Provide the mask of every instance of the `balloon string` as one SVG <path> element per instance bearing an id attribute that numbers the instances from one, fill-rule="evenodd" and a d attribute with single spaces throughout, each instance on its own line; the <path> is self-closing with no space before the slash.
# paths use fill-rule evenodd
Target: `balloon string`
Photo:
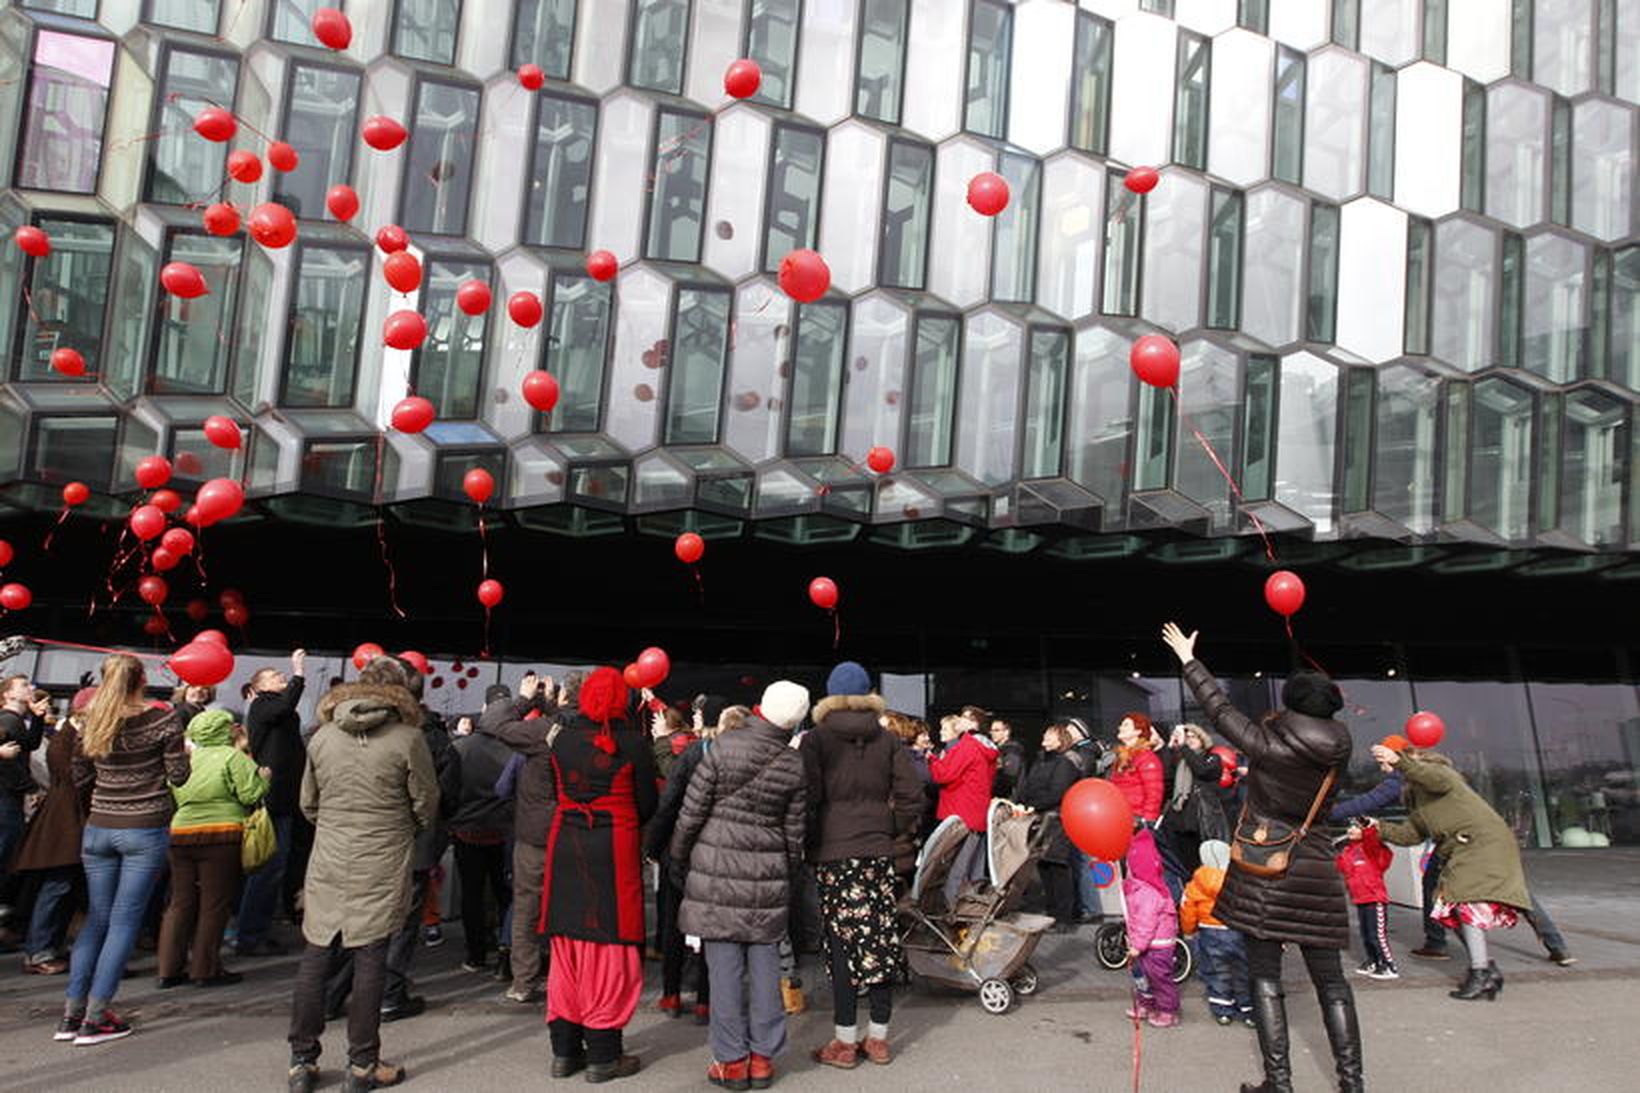
<path id="1" fill-rule="evenodd" d="M 166 639 L 174 645 L 178 643 L 167 618 L 163 610 L 159 605 L 155 605 L 154 609 L 155 615 L 159 618 L 164 629 L 164 635 Z"/>
<path id="2" fill-rule="evenodd" d="M 490 637 L 492 609 L 487 603 L 484 607 L 484 618 L 481 657 L 486 659 L 490 657 Z"/>
<path id="3" fill-rule="evenodd" d="M 832 608 L 828 610 L 832 617 L 834 625 L 834 642 L 833 647 L 835 651 L 840 646 L 840 618 L 836 609 Z"/>
<path id="4" fill-rule="evenodd" d="M 390 608 L 401 620 L 407 617 L 397 599 L 396 588 L 396 570 L 389 552 L 385 530 L 385 514 L 382 507 L 383 461 L 385 433 L 377 433 L 376 440 L 373 499 L 376 503 L 377 511 L 376 530 L 379 555 L 386 570 Z"/>
<path id="5" fill-rule="evenodd" d="M 700 606 L 705 607 L 705 602 L 704 583 L 698 565 L 691 565 L 690 568 L 697 586 L 698 597 Z"/>
<path id="6" fill-rule="evenodd" d="M 27 636 L 26 640 L 37 645 L 46 646 L 53 646 L 76 650 L 108 654 L 123 653 L 145 659 L 164 660 L 167 655 L 156 653 L 138 653 L 125 649 L 112 648 L 31 636 Z"/>
<path id="7" fill-rule="evenodd" d="M 479 507 L 478 520 L 478 528 L 481 540 L 481 580 L 488 579 L 489 570 L 488 557 L 487 527 L 482 502 Z"/>
<path id="8" fill-rule="evenodd" d="M 1265 526 L 1256 514 L 1248 508 L 1246 499 L 1238 484 L 1212 445 L 1185 412 L 1180 399 L 1177 383 L 1167 389 L 1174 401 L 1181 423 L 1185 425 L 1226 482 L 1236 500 L 1240 512 L 1248 517 L 1261 538 L 1267 559 L 1274 564 L 1277 560 L 1271 539 Z"/>
<path id="9" fill-rule="evenodd" d="M 44 537 L 41 547 L 42 551 L 49 552 L 54 536 L 66 521 L 70 513 L 70 506 L 65 504 L 57 519 Z"/>
<path id="10" fill-rule="evenodd" d="M 1331 675 L 1320 663 L 1313 658 L 1295 636 L 1292 620 L 1291 616 L 1284 616 L 1285 629 L 1290 642 L 1300 655 L 1314 670 L 1330 677 Z"/>

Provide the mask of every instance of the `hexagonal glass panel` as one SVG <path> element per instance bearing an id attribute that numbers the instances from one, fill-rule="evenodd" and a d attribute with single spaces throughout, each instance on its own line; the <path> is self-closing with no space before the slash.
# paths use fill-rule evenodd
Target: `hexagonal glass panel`
<path id="1" fill-rule="evenodd" d="M 52 249 L 48 257 L 30 260 L 32 274 L 25 294 L 20 293 L 12 305 L 17 313 L 18 343 L 10 378 L 31 381 L 63 379 L 49 364 L 56 349 L 74 349 L 84 357 L 87 380 L 98 376 L 102 369 L 102 332 L 111 286 L 115 232 L 113 223 L 42 217 L 35 223 L 51 237 Z"/>
<path id="2" fill-rule="evenodd" d="M 1494 311 L 1497 289 L 1498 241 L 1496 231 L 1466 220 L 1449 220 L 1436 226 L 1433 339 L 1432 348 L 1434 355 L 1465 370 L 1475 371 L 1493 362 Z"/>
<path id="3" fill-rule="evenodd" d="M 306 407 L 344 407 L 352 405 L 370 269 L 370 253 L 363 247 L 324 247 L 301 244 L 298 249 L 297 271 L 291 298 L 284 367 L 280 372 L 280 405 Z M 259 301 L 247 291 L 244 312 L 260 312 Z M 249 333 L 251 345 L 256 340 L 254 331 Z"/>
<path id="4" fill-rule="evenodd" d="M 1475 522 L 1510 541 L 1524 539 L 1529 531 L 1532 484 L 1532 458 L 1535 415 L 1532 393 L 1503 379 L 1487 378 L 1475 383 L 1469 468 L 1470 482 L 1469 514 Z"/>
<path id="5" fill-rule="evenodd" d="M 185 205 L 209 198 L 222 182 L 227 145 L 203 140 L 192 129 L 193 119 L 208 105 L 232 109 L 238 82 L 238 65 L 234 56 L 166 45 L 163 53 L 162 72 L 157 81 L 156 112 L 153 130 L 160 135 L 149 144 L 149 165 L 144 196 L 147 201 Z"/>
<path id="6" fill-rule="evenodd" d="M 14 183 L 20 187 L 76 193 L 94 193 L 102 154 L 104 125 L 115 54 L 114 41 L 41 28 L 36 34 L 26 108 L 22 112 Z"/>
<path id="7" fill-rule="evenodd" d="M 1561 503 L 1561 526 L 1580 540 L 1594 546 L 1618 546 L 1624 541 L 1622 514 L 1624 466 L 1628 444 L 1626 434 L 1631 428 L 1631 407 L 1612 396 L 1596 390 L 1581 390 L 1568 394 L 1565 401 Z"/>
<path id="8" fill-rule="evenodd" d="M 511 67 L 516 69 L 527 63 L 537 64 L 549 76 L 556 79 L 569 79 L 575 28 L 576 0 L 514 0 L 515 19 L 511 50 Z"/>
<path id="9" fill-rule="evenodd" d="M 1280 369 L 1280 401 L 1277 419 L 1277 453 L 1274 499 L 1310 520 L 1319 534 L 1332 531 L 1335 500 L 1334 467 L 1339 379 L 1337 367 L 1311 353 L 1299 353 L 1283 358 Z"/>
<path id="10" fill-rule="evenodd" d="M 423 80 L 418 83 L 401 200 L 401 220 L 407 231 L 460 236 L 466 229 L 480 100 L 479 89 L 460 85 Z"/>

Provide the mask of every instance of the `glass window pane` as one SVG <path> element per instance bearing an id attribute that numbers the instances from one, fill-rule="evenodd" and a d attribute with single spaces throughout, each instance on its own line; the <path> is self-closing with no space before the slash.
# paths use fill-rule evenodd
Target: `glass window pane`
<path id="1" fill-rule="evenodd" d="M 333 0 L 272 0 L 270 36 L 278 40 L 308 45 L 314 44 L 311 28 L 312 15 L 322 6 L 339 7 Z"/>
<path id="2" fill-rule="evenodd" d="M 511 53 L 513 70 L 529 63 L 537 64 L 550 77 L 567 81 L 570 75 L 576 14 L 576 0 L 516 0 L 514 7 L 516 12 Z"/>
<path id="3" fill-rule="evenodd" d="M 1394 70 L 1385 65 L 1374 63 L 1371 70 L 1368 163 L 1368 192 L 1387 201 L 1393 199 L 1395 149 L 1394 144 L 1396 105 L 1396 76 Z"/>
<path id="4" fill-rule="evenodd" d="M 1012 9 L 996 0 L 972 0 L 970 15 L 965 126 L 969 131 L 1001 139 L 1006 137 L 1008 102 L 1008 85 L 1011 51 Z"/>
<path id="5" fill-rule="evenodd" d="M 1195 441 L 1188 431 L 1199 432 L 1225 462 L 1233 461 L 1238 420 L 1243 413 L 1240 397 L 1241 369 L 1233 352 L 1208 342 L 1198 340 L 1186 344 L 1181 355 L 1181 380 L 1178 391 L 1178 408 L 1189 424 L 1181 433 L 1173 480 L 1175 489 L 1210 510 L 1213 530 L 1228 530 L 1231 513 L 1230 491 L 1224 475 L 1209 456 L 1207 447 Z"/>
<path id="6" fill-rule="evenodd" d="M 1247 195 L 1244 259 L 1244 293 L 1241 329 L 1271 346 L 1281 346 L 1301 338 L 1307 293 L 1302 274 L 1307 242 L 1305 228 L 1307 203 L 1279 189 L 1263 186 Z"/>
<path id="7" fill-rule="evenodd" d="M 1532 60 L 1531 79 L 1536 83 L 1553 89 L 1563 95 L 1573 95 L 1590 89 L 1592 85 L 1593 25 L 1594 6 L 1590 0 L 1533 0 L 1531 6 L 1534 23 L 1531 40 Z"/>
<path id="8" fill-rule="evenodd" d="M 1056 477 L 1062 473 L 1064 440 L 1065 396 L 1070 348 L 1070 334 L 1065 331 L 1034 331 L 1030 336 L 1027 366 L 1022 478 Z"/>
<path id="9" fill-rule="evenodd" d="M 1470 517 L 1478 523 L 1513 541 L 1527 536 L 1532 476 L 1533 400 L 1530 393 L 1501 379 L 1485 379 L 1475 384 L 1470 464 Z"/>
<path id="10" fill-rule="evenodd" d="M 878 282 L 886 286 L 920 289 L 924 287 L 933 191 L 934 157 L 931 147 L 900 140 L 890 140 L 888 154 L 888 173 L 882 231 L 883 235 Z"/>
<path id="11" fill-rule="evenodd" d="M 1594 546 L 1619 546 L 1623 541 L 1622 502 L 1630 428 L 1628 408 L 1617 399 L 1600 391 L 1584 390 L 1568 394 L 1565 405 L 1563 478 L 1564 486 L 1561 502 L 1561 525 L 1580 540 Z"/>
<path id="12" fill-rule="evenodd" d="M 1171 18 L 1175 15 L 1175 0 L 1140 0 L 1140 6 L 1141 10 Z"/>
<path id="13" fill-rule="evenodd" d="M 856 91 L 855 113 L 894 125 L 899 124 L 903 97 L 903 82 L 910 0 L 863 0 L 860 11 L 861 25 Z"/>
<path id="14" fill-rule="evenodd" d="M 542 92 L 538 97 L 536 133 L 528 179 L 526 242 L 536 245 L 580 249 L 584 246 L 598 111 L 595 103 Z"/>
<path id="15" fill-rule="evenodd" d="M 1173 158 L 1176 162 L 1199 169 L 1205 168 L 1208 138 L 1209 108 L 1208 92 L 1211 63 L 1211 43 L 1206 37 L 1182 31 L 1178 37 L 1173 142 Z"/>
<path id="16" fill-rule="evenodd" d="M 1555 527 L 1560 517 L 1560 483 L 1561 461 L 1557 454 L 1561 451 L 1562 404 L 1564 400 L 1561 394 L 1545 392 L 1542 398 L 1538 467 L 1539 477 L 1536 504 L 1537 517 L 1535 531 L 1547 531 Z"/>
<path id="17" fill-rule="evenodd" d="M 414 352 L 411 373 L 414 392 L 432 401 L 440 419 L 476 419 L 483 379 L 486 315 L 469 316 L 456 306 L 455 295 L 460 283 L 472 279 L 490 283 L 489 268 L 464 262 L 429 259 L 424 264 L 425 275 L 419 309 L 426 319 L 428 334 L 422 346 Z"/>
<path id="18" fill-rule="evenodd" d="M 591 432 L 599 427 L 612 302 L 613 285 L 574 275 L 560 274 L 554 277 L 550 335 L 546 341 L 543 367 L 559 380 L 561 395 L 551 415 L 550 431 Z"/>
<path id="19" fill-rule="evenodd" d="M 396 13 L 393 38 L 392 52 L 403 57 L 447 65 L 454 64 L 461 13 L 461 0 L 395 0 Z"/>
<path id="20" fill-rule="evenodd" d="M 1113 60 L 1114 27 L 1111 22 L 1085 11 L 1079 11 L 1074 48 L 1070 119 L 1070 143 L 1074 147 L 1100 155 L 1107 154 Z"/>
<path id="21" fill-rule="evenodd" d="M 1423 31 L 1422 58 L 1439 65 L 1445 65 L 1447 57 L 1448 11 L 1448 0 L 1423 0 Z"/>
<path id="22" fill-rule="evenodd" d="M 1498 363 L 1506 367 L 1521 367 L 1521 341 L 1524 282 L 1524 246 L 1522 238 L 1516 233 L 1504 232 L 1500 271 L 1500 293 L 1501 301 L 1498 336 Z"/>
<path id="23" fill-rule="evenodd" d="M 198 112 L 209 104 L 231 109 L 235 98 L 238 73 L 237 64 L 229 58 L 172 48 L 167 52 L 163 77 L 159 80 L 157 138 L 150 143 L 150 167 L 144 199 L 156 203 L 187 204 L 204 200 L 217 192 L 222 184 L 227 145 L 200 139 L 191 126 Z"/>
<path id="24" fill-rule="evenodd" d="M 218 7 L 217 0 L 146 0 L 146 22 L 213 35 L 217 31 Z"/>
<path id="25" fill-rule="evenodd" d="M 1279 365 L 1276 358 L 1262 354 L 1248 357 L 1245 404 L 1242 491 L 1247 500 L 1266 500 L 1271 496 L 1274 447 L 1274 427 Z"/>
<path id="26" fill-rule="evenodd" d="M 730 295 L 727 291 L 683 288 L 677 292 L 677 309 L 671 349 L 664 444 L 708 444 L 717 442 L 729 326 Z"/>
<path id="27" fill-rule="evenodd" d="M 788 404 L 786 456 L 824 455 L 835 453 L 847 336 L 848 312 L 845 305 L 823 303 L 798 306 L 797 328 Z"/>
<path id="28" fill-rule="evenodd" d="M 1329 342 L 1334 340 L 1337 305 L 1340 222 L 1339 209 L 1335 206 L 1314 202 L 1311 211 L 1306 336 L 1311 340 Z"/>
<path id="29" fill-rule="evenodd" d="M 15 300 L 21 337 L 15 378 L 23 380 L 49 380 L 62 378 L 50 368 L 50 356 L 57 348 L 74 348 L 84 357 L 87 378 L 99 377 L 102 370 L 102 333 L 112 273 L 115 232 L 112 223 L 41 218 L 35 223 L 52 238 L 52 250 L 45 259 L 31 259 L 32 276 L 28 293 Z"/>
<path id="30" fill-rule="evenodd" d="M 298 64 L 292 66 L 288 88 L 287 118 L 282 138 L 294 146 L 300 158 L 300 169 L 293 172 L 273 172 L 275 197 L 300 217 L 319 218 L 325 216 L 325 197 L 329 187 L 350 178 L 357 136 L 357 104 L 360 86 L 360 75 L 348 71 Z"/>
<path id="31" fill-rule="evenodd" d="M 1469 440 L 1471 389 L 1468 384 L 1449 380 L 1444 386 L 1445 418 L 1442 427 L 1442 442 L 1445 473 L 1442 490 L 1442 520 L 1449 522 L 1467 518 L 1465 491 L 1468 479 L 1468 461 L 1465 455 Z"/>
<path id="32" fill-rule="evenodd" d="M 1241 270 L 1244 197 L 1240 192 L 1215 188 L 1212 192 L 1212 212 L 1208 240 L 1207 325 L 1214 328 L 1233 329 L 1239 326 L 1241 302 Z"/>
<path id="33" fill-rule="evenodd" d="M 708 173 L 712 130 L 710 118 L 663 109 L 658 114 L 646 257 L 691 263 L 699 261 L 708 183 Z"/>
<path id="34" fill-rule="evenodd" d="M 32 10 L 52 12 L 92 19 L 97 15 L 97 0 L 22 0 L 21 7 Z"/>
<path id="35" fill-rule="evenodd" d="M 1463 90 L 1461 138 L 1461 207 L 1473 211 L 1483 211 L 1486 189 L 1486 94 L 1481 85 L 1473 81 L 1465 80 Z"/>
<path id="36" fill-rule="evenodd" d="M 1628 235 L 1633 220 L 1634 152 L 1631 133 L 1633 110 L 1611 102 L 1588 99 L 1575 107 L 1575 136 L 1572 144 L 1577 158 L 1571 172 L 1571 222 L 1581 231 L 1609 240 Z"/>
<path id="37" fill-rule="evenodd" d="M 1361 8 L 1361 0 L 1332 0 L 1332 41 L 1351 50 L 1359 50 Z"/>
<path id="38" fill-rule="evenodd" d="M 1171 457 L 1173 450 L 1173 404 L 1167 390 L 1142 384 L 1139 393 L 1139 410 L 1135 440 L 1133 486 L 1135 490 L 1163 489 L 1169 486 Z"/>
<path id="39" fill-rule="evenodd" d="M 791 107 L 798 46 L 798 36 L 802 5 L 801 0 L 751 0 L 744 56 L 758 62 L 762 75 L 759 91 L 753 100 L 786 108 Z"/>
<path id="40" fill-rule="evenodd" d="M 1374 455 L 1373 509 L 1417 533 L 1432 531 L 1435 521 L 1440 381 L 1409 368 L 1388 368 L 1379 374 Z"/>
<path id="41" fill-rule="evenodd" d="M 1238 0 L 1238 10 L 1237 21 L 1238 25 L 1262 35 L 1268 34 L 1269 16 L 1269 0 Z"/>
<path id="42" fill-rule="evenodd" d="M 1339 201 L 1360 193 L 1366 157 L 1366 133 L 1362 121 L 1369 115 L 1367 65 L 1363 60 L 1337 50 L 1324 50 L 1308 63 L 1306 86 L 1303 175 L 1305 188 Z"/>
<path id="43" fill-rule="evenodd" d="M 1546 846 L 1550 844 L 1537 746 L 1532 734 L 1526 687 L 1516 683 L 1430 681 L 1419 678 L 1414 683 L 1419 708 L 1440 711 L 1447 730 L 1440 749 L 1476 791 L 1497 811 L 1523 845 Z"/>
<path id="44" fill-rule="evenodd" d="M 1571 224 L 1572 122 L 1572 110 L 1569 100 L 1557 97 L 1552 101 L 1550 154 L 1551 160 L 1550 217 L 1554 222 L 1564 225 Z"/>
<path id="45" fill-rule="evenodd" d="M 95 487 L 104 487 L 109 482 L 114 464 L 118 418 L 99 416 L 40 417 L 34 424 L 35 432 L 28 450 L 29 476 L 47 481 L 82 480 Z"/>
<path id="46" fill-rule="evenodd" d="M 110 330 L 111 352 L 103 362 L 105 382 L 121 398 L 133 397 L 140 389 L 142 365 L 149 352 L 151 326 L 156 312 L 151 302 L 157 281 L 158 253 L 130 228 L 122 229 L 117 262 L 118 269 L 114 312 Z"/>
<path id="47" fill-rule="evenodd" d="M 254 407 L 259 403 L 260 374 L 267 351 L 268 307 L 273 281 L 273 264 L 263 247 L 251 247 L 241 276 L 246 305 L 240 308 L 235 330 L 235 342 L 230 393 L 245 407 Z M 278 451 L 269 443 L 261 446 Z"/>
<path id="48" fill-rule="evenodd" d="M 1609 377 L 1633 390 L 1640 391 L 1640 246 L 1631 246 L 1617 252 L 1613 258 L 1610 297 Z"/>
<path id="49" fill-rule="evenodd" d="M 1429 221 L 1418 218 L 1409 218 L 1408 225 L 1405 292 L 1404 351 L 1409 354 L 1421 355 L 1430 353 L 1430 307 L 1433 282 L 1434 254 L 1434 231 Z"/>
<path id="50" fill-rule="evenodd" d="M 1142 244 L 1142 224 L 1143 198 L 1123 186 L 1124 172 L 1110 171 L 1107 176 L 1106 193 L 1106 207 L 1109 211 L 1105 226 L 1102 309 L 1106 314 L 1135 315 L 1138 310 L 1138 267 Z"/>
<path id="51" fill-rule="evenodd" d="M 1523 366 L 1561 384 L 1578 379 L 1582 373 L 1584 352 L 1588 331 L 1585 309 L 1587 253 L 1583 245 L 1555 234 L 1535 235 L 1525 244 L 1525 283 L 1522 313 Z"/>
<path id="52" fill-rule="evenodd" d="M 1472 372 L 1493 363 L 1494 308 L 1497 289 L 1497 237 L 1493 231 L 1468 221 L 1450 220 L 1437 225 L 1432 343 L 1434 356 Z"/>
<path id="53" fill-rule="evenodd" d="M 352 402 L 366 292 L 370 286 L 369 252 L 362 250 L 303 245 L 293 291 L 280 398 L 281 405 L 312 407 L 344 407 Z"/>
<path id="54" fill-rule="evenodd" d="M 1602 845 L 1601 837 L 1613 845 L 1633 845 L 1640 841 L 1640 802 L 1626 789 L 1640 783 L 1635 737 L 1640 731 L 1640 704 L 1635 687 L 1628 684 L 1532 683 L 1527 688 L 1541 750 L 1550 824 L 1559 845 Z"/>
<path id="55" fill-rule="evenodd" d="M 1277 417 L 1278 453 L 1274 498 L 1312 521 L 1317 532 L 1330 532 L 1333 524 L 1335 451 L 1337 426 L 1338 368 L 1305 352 L 1284 358 L 1280 372 L 1280 402 Z"/>
<path id="56" fill-rule="evenodd" d="M 1277 49 L 1274 85 L 1272 173 L 1274 177 L 1295 184 L 1302 181 L 1303 140 L 1306 62 L 1303 54 L 1283 46 Z"/>
<path id="57" fill-rule="evenodd" d="M 685 48 L 689 19 L 689 0 L 633 0 L 632 29 L 629 36 L 629 69 L 627 82 L 638 87 L 678 94 L 682 93 Z"/>
<path id="58" fill-rule="evenodd" d="M 812 248 L 816 245 L 825 140 L 821 132 L 778 124 L 774 133 L 766 224 L 763 268 L 770 273 L 776 271 L 782 259 L 793 249 Z"/>
<path id="59" fill-rule="evenodd" d="M 401 198 L 401 222 L 407 231 L 449 235 L 465 234 L 474 156 L 480 97 L 478 89 L 423 80 L 418 88 L 415 118 L 410 138 L 404 189 Z"/>
<path id="60" fill-rule="evenodd" d="M 1034 301 L 1036 257 L 1041 198 L 1041 164 L 1030 157 L 1009 153 L 1001 156 L 1000 173 L 1011 189 L 1009 205 L 994 218 L 992 300 L 1027 303 Z"/>
<path id="61" fill-rule="evenodd" d="M 27 102 L 21 118 L 20 153 L 17 165 L 17 187 L 90 194 L 96 190 L 109 88 L 113 70 L 115 43 L 109 40 L 67 34 L 41 29 L 36 36 Z"/>
<path id="62" fill-rule="evenodd" d="M 1374 372 L 1366 368 L 1355 368 L 1348 371 L 1346 384 L 1343 456 L 1343 503 L 1345 512 L 1360 512 L 1369 507 L 1368 486 L 1370 480 L 1374 395 Z"/>
<path id="63" fill-rule="evenodd" d="M 960 321 L 953 317 L 919 314 L 916 321 L 916 342 L 912 376 L 905 465 L 912 468 L 948 466 L 951 461 L 953 411 L 955 402 L 961 331 Z"/>
<path id="64" fill-rule="evenodd" d="M 1548 128 L 1548 95 L 1510 83 L 1494 87 L 1487 97 L 1486 126 L 1486 214 L 1521 228 L 1543 220 Z"/>
<path id="65" fill-rule="evenodd" d="M 230 340 L 237 290 L 237 272 L 241 265 L 243 240 L 190 233 L 172 234 L 166 261 L 187 261 L 199 269 L 209 287 L 209 294 L 188 300 L 162 291 L 158 347 L 153 358 L 150 392 L 154 394 L 208 394 L 225 392 Z"/>

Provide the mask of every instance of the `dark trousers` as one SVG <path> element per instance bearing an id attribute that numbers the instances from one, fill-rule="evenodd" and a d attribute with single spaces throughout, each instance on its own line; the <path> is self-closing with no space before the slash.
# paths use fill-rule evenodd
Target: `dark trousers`
<path id="1" fill-rule="evenodd" d="M 485 896 L 487 888 L 499 912 L 503 912 L 510 903 L 512 893 L 507 877 L 507 848 L 504 842 L 488 843 L 471 843 L 458 838 L 453 841 L 454 856 L 461 883 L 462 916 L 467 963 L 483 966 L 493 945 L 494 931 L 490 928 Z"/>
<path id="2" fill-rule="evenodd" d="M 858 988 L 852 979 L 848 960 L 843 945 L 834 938 L 828 940 L 834 1009 L 834 1024 L 843 1027 L 851 1027 L 857 1024 Z M 871 984 L 867 989 L 870 1021 L 886 1025 L 892 1017 L 892 995 L 890 982 Z"/>
<path id="3" fill-rule="evenodd" d="M 40 871 L 37 893 L 34 899 L 25 946 L 25 958 L 31 963 L 43 962 L 63 953 L 69 924 L 77 905 L 83 903 L 85 886 L 81 866 L 74 864 Z"/>
<path id="4" fill-rule="evenodd" d="M 241 845 L 238 841 L 208 844 L 172 844 L 168 852 L 171 872 L 169 901 L 161 925 L 158 952 L 158 975 L 170 978 L 181 975 L 186 961 L 189 977 L 196 981 L 207 980 L 222 972 L 219 951 L 239 884 L 241 871 Z"/>
<path id="5" fill-rule="evenodd" d="M 1325 998 L 1332 992 L 1353 998 L 1342 968 L 1341 951 L 1336 949 L 1299 946 L 1309 976 L 1320 998 Z M 1255 980 L 1264 979 L 1279 981 L 1281 976 L 1282 942 L 1248 937 L 1245 940 L 1250 978 Z"/>
<path id="6" fill-rule="evenodd" d="M 1060 923 L 1073 923 L 1075 918 L 1075 882 L 1070 865 L 1043 861 L 1038 864 L 1038 873 L 1043 886 L 1046 913 Z"/>
<path id="7" fill-rule="evenodd" d="M 1196 935 L 1200 973 L 1205 985 L 1210 1012 L 1216 1017 L 1244 1018 L 1252 1013 L 1246 945 L 1243 937 L 1237 930 L 1203 926 Z"/>
<path id="8" fill-rule="evenodd" d="M 676 995 L 681 993 L 686 965 L 693 965 L 696 972 L 696 1005 L 709 1005 L 710 994 L 709 979 L 703 957 L 687 948 L 683 935 L 677 928 L 677 918 L 683 895 L 682 889 L 674 883 L 669 863 L 663 861 L 660 865 L 660 886 L 657 898 L 657 916 L 662 944 L 662 996 Z"/>
<path id="9" fill-rule="evenodd" d="M 411 986 L 409 971 L 420 940 L 422 910 L 431 877 L 431 870 L 418 869 L 412 873 L 412 898 L 405 924 L 386 940 L 385 987 L 380 1003 L 389 1009 L 405 1005 L 410 997 Z M 326 1012 L 340 1012 L 346 1004 L 353 985 L 354 968 L 350 950 L 344 950 L 328 971 L 325 990 Z"/>
<path id="10" fill-rule="evenodd" d="M 351 1065 L 362 1068 L 371 1066 L 378 1060 L 380 1045 L 380 1009 L 384 988 L 388 938 L 383 938 L 369 944 L 351 948 L 344 947 L 339 933 L 328 946 L 306 945 L 300 961 L 293 1000 L 289 1037 L 292 1062 L 316 1063 L 322 1052 L 320 1038 L 325 1028 L 326 983 L 342 960 L 350 962 L 352 990 L 348 1008 L 348 1060 Z"/>
<path id="11" fill-rule="evenodd" d="M 271 928 L 273 917 L 284 888 L 285 873 L 292 841 L 293 819 L 290 815 L 272 815 L 277 842 L 275 852 L 262 868 L 250 875 L 244 886 L 238 916 L 236 945 L 241 951 L 248 952 L 265 939 Z"/>
<path id="12" fill-rule="evenodd" d="M 1388 904 L 1376 902 L 1357 904 L 1358 922 L 1364 947 L 1368 960 L 1375 965 L 1393 964 L 1394 960 L 1388 933 Z"/>

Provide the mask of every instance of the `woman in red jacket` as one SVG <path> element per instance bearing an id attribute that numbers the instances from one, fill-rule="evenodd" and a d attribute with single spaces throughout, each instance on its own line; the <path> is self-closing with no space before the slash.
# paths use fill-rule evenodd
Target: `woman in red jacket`
<path id="1" fill-rule="evenodd" d="M 1137 817 L 1154 826 L 1161 816 L 1164 792 L 1164 773 L 1161 761 L 1152 749 L 1153 741 L 1150 719 L 1137 711 L 1124 714 L 1117 731 L 1119 745 L 1117 762 L 1110 775 L 1110 781 L 1122 791 Z"/>
<path id="2" fill-rule="evenodd" d="M 936 819 L 942 821 L 951 816 L 959 816 L 969 831 L 969 836 L 954 858 L 943 889 L 948 906 L 954 909 L 963 882 L 984 880 L 989 875 L 985 850 L 992 786 L 998 762 L 998 749 L 977 730 L 988 721 L 988 715 L 976 707 L 968 706 L 961 713 L 943 718 L 941 722 L 942 750 L 930 757 L 928 766 L 931 779 L 940 788 Z"/>

